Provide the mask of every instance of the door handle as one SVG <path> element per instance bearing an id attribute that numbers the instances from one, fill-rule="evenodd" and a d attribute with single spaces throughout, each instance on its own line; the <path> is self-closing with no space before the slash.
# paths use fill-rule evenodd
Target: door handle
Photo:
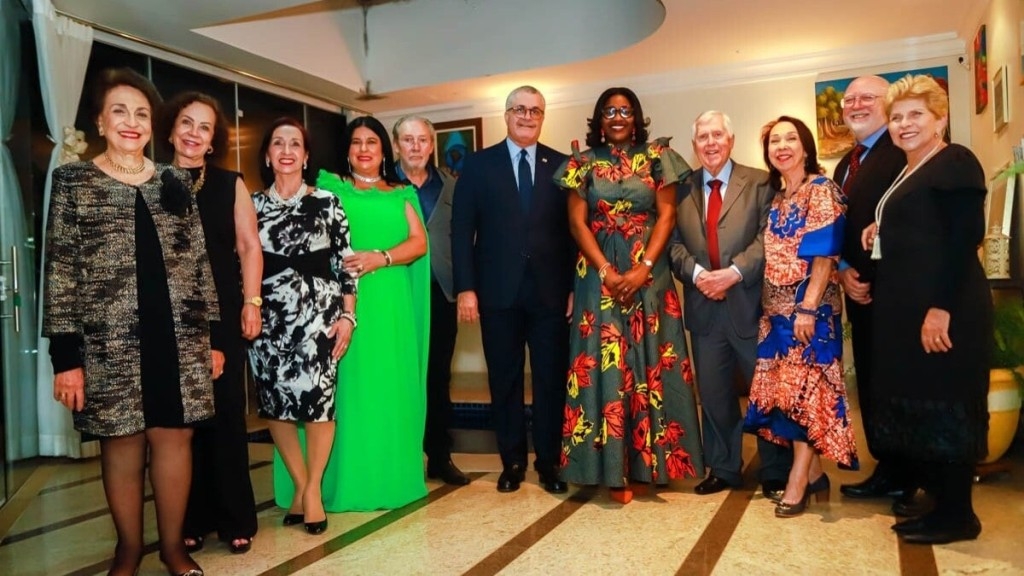
<path id="1" fill-rule="evenodd" d="M 14 322 L 14 328 L 16 333 L 20 333 L 20 319 L 21 299 L 19 283 L 18 258 L 17 246 L 11 246 L 11 260 L 0 260 L 0 266 L 6 265 L 10 265 L 12 269 L 12 278 L 10 290 L 12 294 L 12 307 L 11 314 L 0 314 L 0 319 L 12 318 Z M 6 277 L 0 274 L 0 303 L 6 300 L 6 293 L 8 289 L 6 285 Z"/>

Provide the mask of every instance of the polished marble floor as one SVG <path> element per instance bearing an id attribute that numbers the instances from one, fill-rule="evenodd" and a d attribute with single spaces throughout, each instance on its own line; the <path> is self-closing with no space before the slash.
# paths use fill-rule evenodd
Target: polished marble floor
<path id="1" fill-rule="evenodd" d="M 282 510 L 273 506 L 269 445 L 251 444 L 252 471 L 259 508 L 260 530 L 248 555 L 233 555 L 214 538 L 194 557 L 210 575 L 483 575 L 786 574 L 1024 574 L 1024 450 L 1018 445 L 1007 459 L 1009 471 L 975 485 L 975 502 L 985 530 L 978 541 L 931 547 L 901 545 L 888 526 L 894 521 L 886 503 L 843 500 L 837 484 L 863 478 L 867 471 L 847 472 L 827 468 L 833 480 L 832 502 L 813 505 L 807 514 L 793 519 L 774 519 L 772 505 L 755 490 L 756 457 L 746 463 L 747 487 L 704 497 L 691 492 L 695 481 L 680 482 L 624 506 L 610 500 L 604 491 L 572 487 L 565 495 L 549 495 L 540 488 L 532 472 L 519 492 L 501 495 L 495 489 L 500 464 L 496 454 L 455 454 L 455 461 L 475 479 L 470 485 L 456 488 L 429 481 L 430 495 L 399 510 L 331 515 L 329 531 L 319 536 L 309 536 L 299 527 L 282 527 Z M 42 460 L 13 499 L 0 512 L 0 575 L 103 575 L 112 551 L 114 535 L 101 488 L 98 460 Z M 153 502 L 146 502 L 148 552 L 140 574 L 164 574 L 156 554 Z"/>

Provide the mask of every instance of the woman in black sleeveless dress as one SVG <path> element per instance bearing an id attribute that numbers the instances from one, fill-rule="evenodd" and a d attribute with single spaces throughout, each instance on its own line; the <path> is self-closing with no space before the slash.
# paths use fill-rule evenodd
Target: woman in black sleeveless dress
<path id="1" fill-rule="evenodd" d="M 211 338 L 214 351 L 214 390 L 215 416 L 211 426 L 197 429 L 193 441 L 193 479 L 184 528 L 185 544 L 191 551 L 202 548 L 205 536 L 214 530 L 235 554 L 247 552 L 257 528 L 254 496 L 250 477 L 245 416 L 244 339 L 253 339 L 260 332 L 260 282 L 262 271 L 262 254 L 256 227 L 256 215 L 251 198 L 239 174 L 210 164 L 208 159 L 227 151 L 227 122 L 217 100 L 200 92 L 184 92 L 167 102 L 164 127 L 174 151 L 174 165 L 188 170 L 202 223 L 221 310 L 221 321 L 211 323 Z"/>

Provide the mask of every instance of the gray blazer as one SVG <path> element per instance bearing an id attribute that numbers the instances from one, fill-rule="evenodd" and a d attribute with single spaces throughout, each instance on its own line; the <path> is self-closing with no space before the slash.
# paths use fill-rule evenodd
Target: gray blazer
<path id="1" fill-rule="evenodd" d="M 774 192 L 768 184 L 768 174 L 764 171 L 734 163 L 720 215 L 718 229 L 720 260 L 723 266 L 736 265 L 744 279 L 729 290 L 725 300 L 734 329 L 742 338 L 756 337 L 761 311 L 760 302 L 764 265 L 763 233 Z M 695 263 L 710 270 L 705 224 L 705 200 L 703 189 L 704 169 L 693 172 L 687 181 L 681 185 L 684 196 L 677 206 L 677 233 L 668 247 L 673 272 L 684 285 L 684 316 L 686 327 L 697 334 L 705 334 L 710 331 L 714 301 L 708 300 L 692 283 Z"/>
<path id="2" fill-rule="evenodd" d="M 430 261 L 432 276 L 438 283 L 449 302 L 454 302 L 452 267 L 451 234 L 452 203 L 456 179 L 442 169 L 436 171 L 443 182 L 443 186 L 435 208 L 426 224 L 429 244 Z"/>

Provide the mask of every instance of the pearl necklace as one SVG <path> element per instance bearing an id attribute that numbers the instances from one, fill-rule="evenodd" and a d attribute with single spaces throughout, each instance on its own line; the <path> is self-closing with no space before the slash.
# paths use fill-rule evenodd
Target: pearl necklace
<path id="1" fill-rule="evenodd" d="M 307 193 L 307 184 L 303 183 L 294 195 L 286 199 L 282 198 L 279 194 L 276 187 L 276 182 L 270 186 L 267 192 L 268 196 L 277 203 L 287 206 L 296 206 Z"/>
<path id="2" fill-rule="evenodd" d="M 356 179 L 364 183 L 371 184 L 381 181 L 381 176 L 369 177 L 363 176 L 353 171 L 352 176 Z"/>
<path id="3" fill-rule="evenodd" d="M 120 173 L 128 175 L 137 175 L 143 172 L 146 168 L 145 160 L 139 165 L 135 167 L 129 167 L 121 164 L 115 161 L 111 158 L 106 150 L 102 153 L 104 158 L 114 170 Z"/>

